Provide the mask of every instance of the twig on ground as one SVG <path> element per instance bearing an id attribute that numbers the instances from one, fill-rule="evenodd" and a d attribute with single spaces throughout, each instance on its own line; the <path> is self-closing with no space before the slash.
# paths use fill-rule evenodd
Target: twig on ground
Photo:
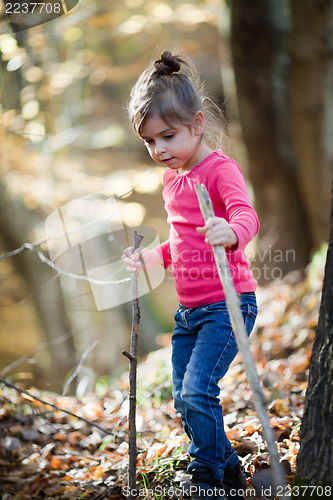
<path id="1" fill-rule="evenodd" d="M 45 405 L 53 408 L 54 410 L 63 412 L 71 416 L 83 421 L 89 425 L 93 426 L 97 428 L 104 433 L 109 435 L 113 435 L 113 433 L 96 423 L 89 420 L 70 411 L 62 408 L 50 402 L 44 400 L 34 395 L 28 391 L 20 388 L 14 384 L 4 379 L 0 378 L 0 383 L 2 383 L 8 387 L 14 389 L 22 394 L 24 394 L 33 399 Z"/>

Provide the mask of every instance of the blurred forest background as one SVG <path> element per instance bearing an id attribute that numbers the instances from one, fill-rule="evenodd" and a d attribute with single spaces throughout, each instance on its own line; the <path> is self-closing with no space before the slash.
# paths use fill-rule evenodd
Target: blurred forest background
<path id="1" fill-rule="evenodd" d="M 210 95 L 223 109 L 226 119 L 226 141 L 222 148 L 240 164 L 261 221 L 260 237 L 248 249 L 254 274 L 262 285 L 293 272 L 290 279 L 298 279 L 316 250 L 328 239 L 333 163 L 333 26 L 331 1 L 265 0 L 145 1 L 141 0 L 109 1 L 80 0 L 77 6 L 66 15 L 39 26 L 13 34 L 2 3 L 0 7 L 0 79 L 1 113 L 0 136 L 0 254 L 12 251 L 26 243 L 41 242 L 33 248 L 49 258 L 45 221 L 68 203 L 103 191 L 115 197 L 123 224 L 130 229 L 143 225 L 154 229 L 162 242 L 168 237 L 168 226 L 161 196 L 163 169 L 153 165 L 142 142 L 131 133 L 125 108 L 131 87 L 142 70 L 164 50 L 187 53 L 198 66 Z M 98 380 L 107 382 L 125 362 L 120 353 L 128 346 L 131 327 L 131 303 L 98 310 L 89 283 L 59 274 L 42 261 L 36 253 L 27 250 L 0 262 L 0 376 L 60 392 L 65 379 L 84 353 L 90 353 L 80 374 L 77 390 L 79 394 L 93 388 Z M 177 304 L 171 274 L 167 273 L 161 285 L 141 298 L 140 354 L 161 346 L 172 329 L 172 316 Z M 95 204 L 92 209 L 98 221 L 99 207 Z"/>

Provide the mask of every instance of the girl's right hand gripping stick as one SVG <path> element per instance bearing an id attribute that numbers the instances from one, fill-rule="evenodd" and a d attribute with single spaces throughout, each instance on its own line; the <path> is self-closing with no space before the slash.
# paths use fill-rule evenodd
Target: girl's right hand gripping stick
<path id="1" fill-rule="evenodd" d="M 239 299 L 233 283 L 225 250 L 223 245 L 213 245 L 213 251 L 219 275 L 226 298 L 226 302 L 232 326 L 236 339 L 239 350 L 241 353 L 245 371 L 250 385 L 256 410 L 261 421 L 264 436 L 266 440 L 271 459 L 271 474 L 264 474 L 262 488 L 260 488 L 260 477 L 257 477 L 256 491 L 264 488 L 269 477 L 269 482 L 273 482 L 274 491 L 279 492 L 286 492 L 286 479 L 283 468 L 279 461 L 279 456 L 275 441 L 274 433 L 271 427 L 266 405 L 259 378 L 251 351 L 250 346 L 239 303 Z M 215 215 L 210 197 L 204 184 L 196 184 L 195 187 L 203 217 L 205 222 L 211 217 Z M 285 499 L 287 498 L 283 493 L 280 498 Z"/>

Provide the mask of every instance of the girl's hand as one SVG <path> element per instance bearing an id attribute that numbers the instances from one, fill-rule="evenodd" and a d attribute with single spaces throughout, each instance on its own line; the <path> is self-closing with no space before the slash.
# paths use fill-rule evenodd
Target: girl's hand
<path id="1" fill-rule="evenodd" d="M 146 248 L 142 247 L 134 251 L 133 245 L 124 250 L 123 254 L 121 258 L 125 264 L 128 270 L 132 272 L 137 270 L 140 271 L 144 268 L 149 269 L 158 264 L 164 264 L 161 255 L 155 250 L 150 250 Z"/>
<path id="2" fill-rule="evenodd" d="M 225 219 L 221 218 L 215 216 L 208 219 L 205 226 L 195 228 L 200 233 L 205 234 L 205 242 L 214 245 L 222 245 L 226 247 L 237 245 L 238 241 L 236 234 L 230 227 L 229 223 Z"/>

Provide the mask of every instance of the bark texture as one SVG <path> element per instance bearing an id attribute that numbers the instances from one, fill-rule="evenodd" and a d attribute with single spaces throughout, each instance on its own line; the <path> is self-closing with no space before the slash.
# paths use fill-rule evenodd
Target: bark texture
<path id="1" fill-rule="evenodd" d="M 306 231 L 307 224 L 303 203 L 298 190 L 296 172 L 297 168 L 290 138 L 288 114 L 286 103 L 286 67 L 285 53 L 287 41 L 288 27 L 283 11 L 285 3 L 278 0 L 256 0 L 249 2 L 242 0 L 232 0 L 232 20 L 231 41 L 238 100 L 240 120 L 249 158 L 249 174 L 255 192 L 256 206 L 261 223 L 260 237 L 261 241 L 262 265 L 270 269 L 266 279 L 274 279 L 273 270 L 277 265 L 273 258 L 275 251 L 279 250 L 282 256 L 278 266 L 284 274 L 292 269 L 299 268 L 307 264 L 311 243 Z M 283 258 L 290 249 L 294 250 L 295 259 Z M 270 249 L 271 253 L 264 253 L 265 249 Z"/>
<path id="2" fill-rule="evenodd" d="M 322 297 L 319 315 L 319 320 L 310 365 L 309 384 L 306 396 L 305 409 L 301 429 L 301 445 L 297 463 L 297 482 L 306 480 L 315 485 L 333 484 L 333 349 L 333 197 L 332 202 L 330 222 L 330 237 L 325 272 Z"/>
<path id="3" fill-rule="evenodd" d="M 298 174 L 298 181 L 308 224 L 307 230 L 310 234 L 313 247 L 318 247 L 323 241 L 327 241 L 329 226 L 328 214 L 330 209 L 330 187 L 333 176 L 333 28 L 333 0 L 315 0 L 305 1 L 291 0 L 291 38 L 290 95 L 292 138 L 299 165 Z"/>
<path id="4" fill-rule="evenodd" d="M 40 290 L 33 298 L 40 323 L 47 342 L 50 342 L 50 369 L 47 375 L 50 382 L 50 389 L 60 392 L 66 376 L 76 363 L 75 348 L 71 335 L 66 341 L 54 344 L 56 339 L 65 335 L 71 331 L 65 309 L 60 283 L 58 279 L 49 286 Z M 28 241 L 34 229 L 34 225 L 39 217 L 33 212 L 27 211 L 20 200 L 9 200 L 5 185 L 0 182 L 0 231 L 8 251 L 19 248 L 23 242 Z M 35 256 L 30 252 L 25 252 L 12 260 L 19 273 L 25 278 L 30 293 L 40 289 L 42 285 L 51 280 L 55 273 Z"/>
<path id="5" fill-rule="evenodd" d="M 311 0 L 307 2 L 275 0 L 232 0 L 232 16 L 231 43 L 237 89 L 239 113 L 244 139 L 248 152 L 250 178 L 255 192 L 256 206 L 261 222 L 258 264 L 269 270 L 256 276 L 261 282 L 279 277 L 277 271 L 284 273 L 307 266 L 311 250 L 318 248 L 323 241 L 327 241 L 329 225 L 330 186 L 333 174 L 333 99 L 332 40 L 333 0 Z"/>

